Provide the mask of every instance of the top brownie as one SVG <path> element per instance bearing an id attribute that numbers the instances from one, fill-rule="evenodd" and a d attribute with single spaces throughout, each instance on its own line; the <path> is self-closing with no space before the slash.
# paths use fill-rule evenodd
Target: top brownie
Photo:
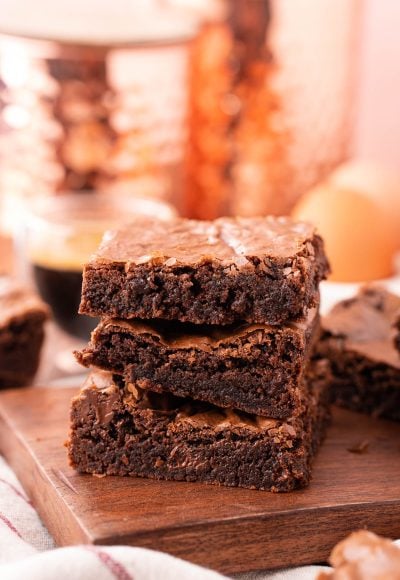
<path id="1" fill-rule="evenodd" d="M 96 316 L 105 315 L 124 319 L 135 318 L 148 319 L 153 318 L 170 319 L 198 324 L 231 324 L 238 321 L 266 324 L 277 324 L 302 318 L 308 309 L 318 304 L 318 284 L 330 271 L 321 240 L 313 226 L 283 217 L 266 217 L 262 218 L 221 218 L 212 222 L 179 219 L 169 222 L 142 220 L 106 234 L 97 252 L 84 269 L 80 313 Z"/>

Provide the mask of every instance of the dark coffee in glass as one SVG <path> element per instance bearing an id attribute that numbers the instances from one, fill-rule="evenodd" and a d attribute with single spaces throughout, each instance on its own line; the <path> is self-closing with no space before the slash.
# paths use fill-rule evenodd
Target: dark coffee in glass
<path id="1" fill-rule="evenodd" d="M 82 270 L 66 270 L 43 264 L 32 264 L 34 281 L 42 298 L 50 305 L 55 322 L 67 332 L 84 340 L 87 339 L 96 324 L 97 320 L 90 317 L 78 314 L 78 310 L 80 301 L 82 278 Z"/>

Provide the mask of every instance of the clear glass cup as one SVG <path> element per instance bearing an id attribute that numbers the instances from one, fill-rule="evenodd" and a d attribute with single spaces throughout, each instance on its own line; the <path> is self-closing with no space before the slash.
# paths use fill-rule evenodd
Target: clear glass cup
<path id="1" fill-rule="evenodd" d="M 96 250 L 105 231 L 144 216 L 150 216 L 165 220 L 171 219 L 175 214 L 175 210 L 165 202 L 119 195 L 113 196 L 91 192 L 77 195 L 73 193 L 39 199 L 28 206 L 22 219 L 22 225 L 16 236 L 17 264 L 21 276 L 36 288 L 40 295 L 50 306 L 58 331 L 58 336 L 56 340 L 64 354 L 58 358 L 58 365 L 69 372 L 79 370 L 65 361 L 72 360 L 71 351 L 89 338 L 91 332 L 97 323 L 96 319 L 78 314 L 81 290 L 83 265 Z M 64 348 L 68 336 L 68 349 Z M 58 344 L 54 344 L 55 352 Z M 65 357 L 65 349 L 69 353 Z"/>

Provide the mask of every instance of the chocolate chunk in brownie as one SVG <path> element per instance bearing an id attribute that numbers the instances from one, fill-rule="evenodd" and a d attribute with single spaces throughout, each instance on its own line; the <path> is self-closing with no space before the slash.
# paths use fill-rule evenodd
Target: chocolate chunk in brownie
<path id="1" fill-rule="evenodd" d="M 291 417 L 298 406 L 303 386 L 303 372 L 307 364 L 312 346 L 318 338 L 319 330 L 318 310 L 314 308 L 305 321 L 279 326 L 245 324 L 230 326 L 207 326 L 167 321 L 127 321 L 107 319 L 101 321 L 93 333 L 89 346 L 76 354 L 78 361 L 85 366 L 93 366 L 116 373 L 124 374 L 127 381 L 133 382 L 142 388 L 158 392 L 169 392 L 175 395 L 209 402 L 221 407 L 234 407 L 250 413 L 277 418 Z"/>
<path id="2" fill-rule="evenodd" d="M 125 319 L 135 318 L 146 319 L 162 318 L 198 324 L 231 324 L 238 321 L 266 324 L 277 324 L 302 318 L 308 308 L 316 307 L 318 300 L 318 286 L 329 270 L 321 239 L 310 224 L 292 222 L 289 218 L 266 217 L 262 218 L 221 218 L 213 222 L 179 219 L 169 222 L 142 220 L 116 231 L 107 233 L 98 251 L 84 269 L 82 295 L 80 312 L 94 316 L 106 316 Z"/>
<path id="3" fill-rule="evenodd" d="M 2 277 L 0 281 L 0 388 L 17 387 L 28 384 L 33 378 L 39 365 L 40 353 L 44 337 L 44 323 L 49 315 L 49 310 L 39 298 L 32 292 L 20 286 L 12 280 Z"/>
<path id="4" fill-rule="evenodd" d="M 117 384 L 110 373 L 100 372 L 91 375 L 83 389 L 72 401 L 70 438 L 68 444 L 70 464 L 81 473 L 147 477 L 151 478 L 201 482 L 273 491 L 288 491 L 307 485 L 310 479 L 311 462 L 325 431 L 329 415 L 325 388 L 315 379 L 307 397 L 295 416 L 285 420 L 269 419 L 176 397 L 172 395 L 143 392 L 134 383 L 123 386 Z"/>
<path id="5" fill-rule="evenodd" d="M 322 321 L 322 335 L 316 351 L 323 357 L 329 359 L 331 377 L 326 380 L 331 381 L 334 400 L 338 405 L 359 411 L 400 421 L 400 358 L 393 341 L 394 331 L 393 325 L 400 306 L 400 298 L 377 286 L 366 286 L 353 298 L 338 303 Z"/>
<path id="6" fill-rule="evenodd" d="M 366 530 L 361 530 L 353 533 L 334 547 L 329 560 L 334 569 L 331 571 L 323 572 L 318 576 L 318 580 L 395 580 L 400 578 L 400 549 L 391 541 Z"/>

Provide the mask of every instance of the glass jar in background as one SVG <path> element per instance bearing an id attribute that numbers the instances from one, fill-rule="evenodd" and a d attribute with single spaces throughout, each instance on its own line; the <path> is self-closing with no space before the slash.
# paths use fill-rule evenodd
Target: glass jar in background
<path id="1" fill-rule="evenodd" d="M 182 195 L 182 175 L 186 139 L 189 41 L 195 33 L 195 21 L 153 0 L 107 4 L 88 0 L 84 3 L 73 0 L 67 3 L 53 3 L 40 0 L 35 6 L 35 13 L 26 18 L 27 2 L 5 0 L 2 6 L 0 34 L 0 219 L 3 229 L 11 231 L 20 214 L 20 205 L 39 195 L 53 195 L 65 191 L 81 191 L 100 190 L 111 195 L 125 194 L 177 203 Z"/>
<path id="2" fill-rule="evenodd" d="M 90 0 L 53 3 L 48 0 L 37 0 L 35 13 L 21 20 L 23 0 L 3 0 L 0 42 L 0 195 L 3 205 L 3 223 L 20 215 L 13 207 L 22 199 L 39 194 L 98 189 L 116 195 L 122 192 L 172 202 L 184 216 L 210 219 L 225 214 L 251 215 L 289 212 L 297 197 L 319 181 L 348 155 L 351 133 L 351 106 L 360 0 L 166 0 L 118 1 L 112 4 Z M 6 26 L 11 6 L 19 17 Z"/>
<path id="3" fill-rule="evenodd" d="M 83 341 L 87 341 L 96 323 L 95 319 L 78 314 L 81 291 L 83 265 L 96 250 L 105 231 L 146 216 L 166 220 L 174 218 L 175 210 L 165 202 L 123 195 L 113 196 L 96 193 L 83 193 L 76 195 L 71 193 L 36 200 L 28 206 L 22 219 L 23 223 L 16 237 L 18 263 L 20 275 L 31 283 L 51 308 L 55 322 L 61 330 Z"/>
<path id="4" fill-rule="evenodd" d="M 298 197 L 319 181 L 348 156 L 352 129 L 352 99 L 358 32 L 360 0 L 226 0 L 169 0 L 169 4 L 202 17 L 203 26 L 193 45 L 190 82 L 189 141 L 184 213 L 192 217 L 213 218 L 222 214 L 254 215 L 270 213 L 281 214 L 288 213 Z"/>

